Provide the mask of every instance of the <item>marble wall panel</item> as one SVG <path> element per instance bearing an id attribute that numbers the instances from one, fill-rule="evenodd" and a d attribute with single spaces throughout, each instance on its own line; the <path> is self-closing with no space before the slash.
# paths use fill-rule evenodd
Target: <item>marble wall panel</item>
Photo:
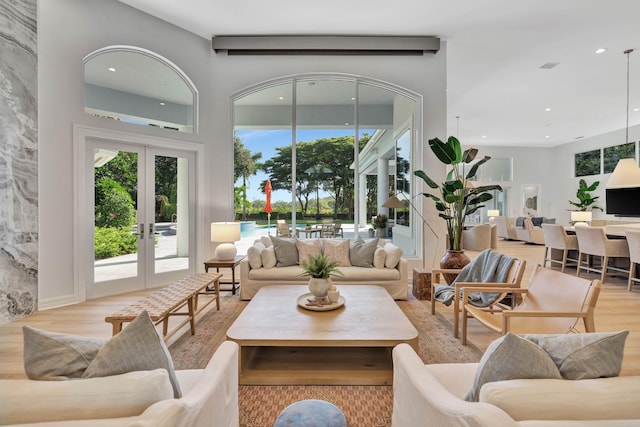
<path id="1" fill-rule="evenodd" d="M 37 122 L 37 47 L 36 10 L 37 0 L 23 0 L 19 2 L 0 1 L 0 324 L 7 322 L 37 310 L 38 273 L 38 145 Z"/>

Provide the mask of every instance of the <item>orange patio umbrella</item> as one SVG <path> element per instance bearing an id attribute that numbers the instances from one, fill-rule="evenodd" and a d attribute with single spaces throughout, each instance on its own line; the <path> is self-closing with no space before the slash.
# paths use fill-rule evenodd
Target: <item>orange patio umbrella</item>
<path id="1" fill-rule="evenodd" d="M 268 233 L 270 236 L 270 220 L 271 214 L 273 211 L 271 203 L 272 186 L 270 180 L 267 180 L 264 190 L 266 195 L 266 202 L 264 207 L 264 211 L 267 213 L 268 217 Z"/>

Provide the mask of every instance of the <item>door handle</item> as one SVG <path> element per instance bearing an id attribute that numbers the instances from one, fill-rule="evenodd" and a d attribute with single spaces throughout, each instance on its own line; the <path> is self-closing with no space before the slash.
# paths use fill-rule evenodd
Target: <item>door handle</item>
<path id="1" fill-rule="evenodd" d="M 154 239 L 154 225 L 155 224 L 151 223 L 149 225 L 149 239 Z"/>
<path id="2" fill-rule="evenodd" d="M 140 240 L 144 239 L 144 224 L 142 223 L 141 222 L 138 226 L 138 235 Z"/>

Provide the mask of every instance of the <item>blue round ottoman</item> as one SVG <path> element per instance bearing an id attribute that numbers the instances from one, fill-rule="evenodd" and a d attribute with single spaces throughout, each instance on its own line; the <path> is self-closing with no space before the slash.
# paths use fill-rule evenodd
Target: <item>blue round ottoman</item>
<path id="1" fill-rule="evenodd" d="M 290 405 L 284 409 L 277 419 L 273 427 L 348 427 L 347 421 L 344 415 L 340 409 L 331 403 L 321 400 L 303 400 Z"/>

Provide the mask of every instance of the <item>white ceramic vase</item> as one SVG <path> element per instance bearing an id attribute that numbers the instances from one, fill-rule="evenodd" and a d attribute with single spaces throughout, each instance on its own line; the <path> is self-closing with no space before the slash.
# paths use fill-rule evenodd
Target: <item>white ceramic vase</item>
<path id="1" fill-rule="evenodd" d="M 332 284 L 330 278 L 325 279 L 319 278 L 313 278 L 313 277 L 309 279 L 309 290 L 315 297 L 320 298 L 326 297 L 327 293 L 330 288 Z"/>

